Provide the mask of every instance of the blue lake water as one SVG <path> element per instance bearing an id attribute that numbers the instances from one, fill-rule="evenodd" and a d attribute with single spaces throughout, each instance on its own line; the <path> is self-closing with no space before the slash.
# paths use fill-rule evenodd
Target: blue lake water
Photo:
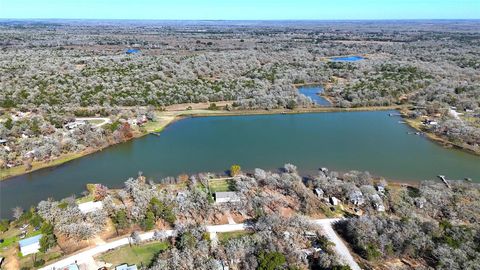
<path id="1" fill-rule="evenodd" d="M 306 96 L 311 98 L 313 102 L 314 102 L 318 105 L 323 106 L 329 106 L 331 105 L 329 101 L 319 95 L 323 92 L 323 88 L 319 86 L 303 86 L 298 88 L 298 91 L 302 94 Z"/>
<path id="2" fill-rule="evenodd" d="M 347 57 L 337 57 L 331 58 L 332 61 L 339 62 L 354 62 L 366 59 L 360 56 L 349 56 Z"/>
<path id="3" fill-rule="evenodd" d="M 413 130 L 406 125 L 398 122 L 403 119 L 397 116 L 387 116 L 396 111 L 376 111 L 368 112 L 308 113 L 310 114 L 237 116 L 199 117 L 183 119 L 170 125 L 158 136 L 151 135 L 113 146 L 90 155 L 72 161 L 59 166 L 36 171 L 9 179 L 0 182 L 0 218 L 11 217 L 11 209 L 18 205 L 25 209 L 49 197 L 60 199 L 84 191 L 87 183 L 102 183 L 110 187 L 121 187 L 128 178 L 136 176 L 138 171 L 142 171 L 147 178 L 156 181 L 166 176 L 176 176 L 182 173 L 215 172 L 222 172 L 234 164 L 238 164 L 246 171 L 250 171 L 257 167 L 274 170 L 288 162 L 297 165 L 300 171 L 314 171 L 321 167 L 326 167 L 332 170 L 346 171 L 354 169 L 370 171 L 373 175 L 383 176 L 389 180 L 404 180 L 417 181 L 425 179 L 436 179 L 439 174 L 446 175 L 448 179 L 462 179 L 468 176 L 476 182 L 480 182 L 480 157 L 456 150 L 446 149 L 422 136 L 410 135 Z"/>

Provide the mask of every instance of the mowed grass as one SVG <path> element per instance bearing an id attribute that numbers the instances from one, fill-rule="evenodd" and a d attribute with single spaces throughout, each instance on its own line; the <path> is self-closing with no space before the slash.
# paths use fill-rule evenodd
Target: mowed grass
<path id="1" fill-rule="evenodd" d="M 11 246 L 13 244 L 17 243 L 21 240 L 19 236 L 22 232 L 20 230 L 15 228 L 16 229 L 11 229 L 8 231 L 0 235 L 0 238 L 4 239 L 4 242 L 0 244 L 0 249 Z M 27 238 L 35 236 L 41 233 L 38 229 L 38 231 L 34 231 L 30 230 L 31 231 L 28 231 L 25 238 Z"/>
<path id="2" fill-rule="evenodd" d="M 237 239 L 246 236 L 254 234 L 252 233 L 254 232 L 246 231 L 233 231 L 235 232 L 231 232 L 217 233 L 218 240 L 222 243 L 224 243 L 228 241 L 233 239 Z"/>
<path id="3" fill-rule="evenodd" d="M 150 265 L 156 257 L 156 255 L 162 251 L 167 250 L 169 246 L 169 244 L 165 242 L 152 242 L 144 244 L 130 247 L 131 246 L 125 246 L 99 256 L 99 259 L 108 263 L 111 263 L 114 267 L 125 263 L 129 264 L 135 264 L 140 267 L 141 265 L 146 266 Z"/>
<path id="4" fill-rule="evenodd" d="M 235 191 L 234 185 L 234 181 L 231 179 L 224 179 L 220 180 L 210 180 L 209 183 L 210 190 L 212 193 L 217 192 Z"/>

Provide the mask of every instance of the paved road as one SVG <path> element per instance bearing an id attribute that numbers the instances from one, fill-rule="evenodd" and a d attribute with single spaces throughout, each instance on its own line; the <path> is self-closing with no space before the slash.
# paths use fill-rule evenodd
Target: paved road
<path id="1" fill-rule="evenodd" d="M 353 270 L 362 270 L 357 263 L 356 263 L 347 247 L 342 240 L 335 232 L 332 227 L 332 223 L 339 220 L 328 220 L 322 219 L 324 220 L 315 220 L 314 223 L 321 225 L 322 228 L 328 239 L 335 244 L 334 250 L 343 262 L 349 266 Z"/>
<path id="2" fill-rule="evenodd" d="M 99 245 L 72 255 L 45 267 L 39 270 L 52 270 L 67 266 L 73 263 L 82 264 L 90 262 L 94 256 L 98 255 L 107 251 L 113 249 L 129 244 L 129 237 L 125 237 L 114 241 Z M 313 220 L 313 222 L 321 226 L 329 239 L 335 244 L 335 250 L 344 263 L 348 264 L 353 270 L 360 270 L 360 268 L 351 255 L 348 249 L 332 228 L 331 224 L 339 220 L 340 219 L 321 219 L 317 220 Z M 242 222 L 242 224 L 235 224 L 215 225 L 207 226 L 206 228 L 209 233 L 216 235 L 216 233 L 239 231 L 245 230 L 250 226 Z M 141 240 L 144 241 L 150 240 L 154 237 L 154 232 L 147 232 L 140 235 Z M 165 230 L 163 232 L 165 236 L 169 237 L 174 234 L 174 230 Z"/>

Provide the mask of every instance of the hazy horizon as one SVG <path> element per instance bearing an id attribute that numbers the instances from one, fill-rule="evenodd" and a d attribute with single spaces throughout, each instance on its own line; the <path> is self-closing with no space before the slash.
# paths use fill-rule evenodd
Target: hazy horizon
<path id="1" fill-rule="evenodd" d="M 252 0 L 232 1 L 207 0 L 201 1 L 190 0 L 168 1 L 138 0 L 134 2 L 123 0 L 85 0 L 81 1 L 69 0 L 3 0 L 0 4 L 0 19 L 62 19 L 85 20 L 128 20 L 225 21 L 297 21 L 301 20 L 326 21 L 405 20 L 475 20 L 480 19 L 480 1 L 470 0 L 392 0 L 388 1 L 378 0 L 349 0 L 327 1 L 299 0 L 295 1 L 279 0 L 275 1 L 271 0 L 257 1 Z"/>

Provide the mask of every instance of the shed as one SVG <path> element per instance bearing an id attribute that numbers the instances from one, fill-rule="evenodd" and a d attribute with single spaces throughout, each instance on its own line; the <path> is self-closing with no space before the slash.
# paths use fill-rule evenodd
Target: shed
<path id="1" fill-rule="evenodd" d="M 215 202 L 217 203 L 236 202 L 240 202 L 240 198 L 237 194 L 236 192 L 216 192 L 215 195 Z"/>
<path id="2" fill-rule="evenodd" d="M 331 196 L 333 197 L 330 197 L 330 203 L 335 206 L 339 205 L 341 202 L 340 200 L 335 197 Z"/>
<path id="3" fill-rule="evenodd" d="M 33 254 L 38 252 L 40 248 L 40 239 L 42 238 L 42 234 L 41 234 L 19 241 L 20 252 L 21 252 L 23 256 L 30 255 L 28 254 Z"/>
<path id="4" fill-rule="evenodd" d="M 103 209 L 103 203 L 100 201 L 95 202 L 91 201 L 90 202 L 82 203 L 78 205 L 78 207 L 83 214 L 84 214 L 96 211 L 97 210 Z"/>
<path id="5" fill-rule="evenodd" d="M 314 190 L 315 194 L 319 197 L 323 197 L 324 193 L 324 191 L 320 188 L 315 188 Z"/>

